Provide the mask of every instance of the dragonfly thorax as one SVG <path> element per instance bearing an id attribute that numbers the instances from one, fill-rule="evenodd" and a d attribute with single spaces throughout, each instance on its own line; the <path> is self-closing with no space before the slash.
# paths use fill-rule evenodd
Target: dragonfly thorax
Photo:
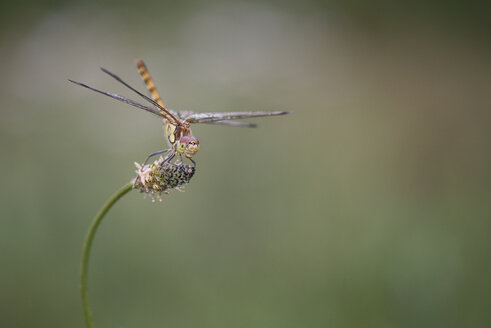
<path id="1" fill-rule="evenodd" d="M 178 153 L 183 155 L 187 158 L 191 158 L 192 157 L 196 154 L 199 149 L 199 143 L 198 139 L 192 136 L 183 136 L 178 140 L 176 149 Z"/>

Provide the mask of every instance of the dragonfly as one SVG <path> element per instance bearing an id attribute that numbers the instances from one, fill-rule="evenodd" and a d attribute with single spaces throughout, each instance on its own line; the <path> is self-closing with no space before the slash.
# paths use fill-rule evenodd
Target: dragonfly
<path id="1" fill-rule="evenodd" d="M 190 111 L 174 111 L 165 106 L 158 92 L 146 66 L 142 60 L 137 59 L 136 64 L 140 75 L 147 89 L 149 96 L 142 93 L 128 84 L 118 76 L 104 68 L 100 67 L 102 71 L 147 101 L 151 105 L 145 105 L 120 95 L 99 90 L 86 84 L 69 79 L 70 82 L 98 93 L 112 98 L 151 113 L 161 118 L 164 126 L 164 130 L 168 144 L 168 148 L 149 154 L 143 164 L 144 166 L 152 156 L 168 153 L 161 164 L 169 163 L 174 157 L 178 156 L 181 162 L 183 156 L 191 161 L 195 168 L 196 164 L 192 157 L 199 151 L 199 140 L 192 135 L 190 125 L 200 123 L 241 127 L 256 127 L 256 124 L 238 121 L 234 120 L 241 119 L 283 115 L 291 113 L 291 111 L 269 111 L 241 112 L 219 112 L 197 113 Z"/>

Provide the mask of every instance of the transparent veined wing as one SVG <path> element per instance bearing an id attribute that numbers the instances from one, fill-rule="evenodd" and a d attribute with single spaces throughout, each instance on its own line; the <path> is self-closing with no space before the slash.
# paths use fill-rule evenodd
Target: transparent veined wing
<path id="1" fill-rule="evenodd" d="M 227 120 L 226 120 L 221 121 L 203 122 L 204 123 L 218 125 L 224 125 L 242 127 L 253 127 L 253 128 L 257 127 L 257 124 L 244 122 L 240 122 Z M 181 119 L 186 120 L 186 118 L 192 116 L 190 115 L 198 114 L 191 111 L 175 111 L 170 110 L 175 116 Z"/>
<path id="2" fill-rule="evenodd" d="M 125 97 L 121 96 L 120 95 L 102 91 L 94 88 L 82 83 L 75 81 L 69 79 L 69 81 L 73 83 L 91 90 L 104 95 L 108 96 L 112 98 L 128 104 L 138 108 L 143 109 L 160 117 L 162 117 L 162 115 L 160 111 L 155 108 L 141 104 Z"/>
<path id="3" fill-rule="evenodd" d="M 115 74 L 111 72 L 106 69 L 101 67 L 101 70 L 128 88 L 133 91 L 146 100 L 158 108 L 161 113 L 160 117 L 161 116 L 168 120 L 171 124 L 178 124 L 179 122 L 168 110 L 166 107 L 162 106 L 154 100 L 143 94 L 125 82 L 119 77 Z"/>
<path id="4" fill-rule="evenodd" d="M 219 121 L 250 118 L 261 117 L 273 116 L 284 115 L 291 113 L 291 111 L 283 111 L 261 112 L 224 112 L 198 113 L 194 113 L 184 119 L 189 123 L 211 123 Z"/>
<path id="5" fill-rule="evenodd" d="M 227 120 L 223 120 L 225 121 L 220 121 L 204 122 L 202 123 L 208 124 L 219 125 L 223 125 L 239 127 L 248 127 L 253 128 L 257 127 L 257 124 L 253 123 L 243 122 L 233 121 Z"/>

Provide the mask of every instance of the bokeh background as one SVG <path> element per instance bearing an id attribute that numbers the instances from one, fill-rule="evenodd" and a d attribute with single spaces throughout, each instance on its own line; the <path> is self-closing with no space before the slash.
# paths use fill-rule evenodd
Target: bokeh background
<path id="1" fill-rule="evenodd" d="M 197 125 L 192 132 L 201 140 L 197 172 L 185 193 L 173 192 L 157 204 L 133 191 L 112 209 L 96 236 L 89 275 L 90 297 L 96 327 L 489 327 L 491 320 L 490 280 L 491 176 L 491 58 L 488 15 L 491 9 L 477 1 L 372 1 L 175 1 L 19 1 L 0 4 L 0 145 L 2 181 L 0 192 L 0 322 L 2 327 L 84 327 L 79 290 L 79 264 L 83 239 L 94 214 L 115 190 L 134 177 L 134 162 L 165 146 L 160 121 L 151 115 L 66 82 L 69 78 L 138 99 L 98 69 L 101 65 L 143 90 L 133 59 L 144 58 L 168 107 L 178 110 L 211 111 L 260 110 L 295 110 L 290 116 L 259 119 L 257 129 Z"/>

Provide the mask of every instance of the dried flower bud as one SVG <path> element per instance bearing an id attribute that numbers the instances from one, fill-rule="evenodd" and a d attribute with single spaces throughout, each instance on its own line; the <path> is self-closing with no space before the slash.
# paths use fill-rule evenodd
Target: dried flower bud
<path id="1" fill-rule="evenodd" d="M 162 202 L 161 193 L 167 194 L 170 190 L 175 189 L 183 191 L 179 188 L 185 184 L 189 183 L 195 172 L 195 167 L 181 163 L 166 163 L 162 166 L 163 158 L 161 157 L 153 163 L 149 164 L 143 166 L 135 162 L 137 176 L 134 182 L 134 188 L 140 190 L 140 192 L 149 194 L 153 200 L 157 199 Z"/>

